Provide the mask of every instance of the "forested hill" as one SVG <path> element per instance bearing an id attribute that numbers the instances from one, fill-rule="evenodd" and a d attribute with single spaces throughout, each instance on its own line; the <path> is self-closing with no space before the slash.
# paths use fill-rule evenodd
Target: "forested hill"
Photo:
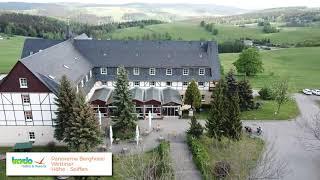
<path id="1" fill-rule="evenodd" d="M 68 23 L 54 18 L 16 13 L 0 13 L 0 32 L 2 32 L 11 35 L 16 35 L 36 37 L 50 39 L 64 39 L 68 31 Z M 143 20 L 141 21 L 124 22 L 118 23 L 113 23 L 95 26 L 73 22 L 69 22 L 69 29 L 71 29 L 73 33 L 78 34 L 85 33 L 97 39 L 102 38 L 103 35 L 107 34 L 119 29 L 130 27 L 140 26 L 142 28 L 146 25 L 159 24 L 164 22 L 157 20 Z"/>

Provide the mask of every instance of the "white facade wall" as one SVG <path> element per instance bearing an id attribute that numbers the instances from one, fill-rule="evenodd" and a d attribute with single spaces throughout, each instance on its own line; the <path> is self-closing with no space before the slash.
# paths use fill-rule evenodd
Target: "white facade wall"
<path id="1" fill-rule="evenodd" d="M 50 126 L 0 126 L 0 130 L 1 134 L 0 139 L 0 146 L 14 146 L 15 143 L 23 142 L 27 142 L 30 141 L 29 136 L 29 132 L 34 132 L 35 138 L 34 145 L 46 145 L 50 142 L 55 142 L 59 145 L 63 145 L 61 144 L 55 140 L 54 135 L 54 127 Z"/>
<path id="2" fill-rule="evenodd" d="M 56 117 L 55 112 L 57 109 L 54 99 L 56 96 L 52 93 L 0 93 L 0 126 L 53 126 L 53 122 L 52 119 Z M 25 111 L 32 111 L 32 121 L 26 121 L 25 115 Z M 22 95 L 29 95 L 30 99 L 30 103 L 22 103 Z"/>

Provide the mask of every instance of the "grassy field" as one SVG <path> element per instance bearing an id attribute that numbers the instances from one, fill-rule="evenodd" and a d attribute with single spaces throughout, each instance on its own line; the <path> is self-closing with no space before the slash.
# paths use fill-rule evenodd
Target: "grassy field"
<path id="1" fill-rule="evenodd" d="M 319 59 L 320 55 L 320 47 L 311 47 L 309 48 L 293 48 L 283 49 L 271 51 L 265 51 L 261 52 L 264 66 L 264 72 L 253 77 L 249 79 L 252 85 L 255 89 L 270 85 L 274 80 L 279 77 L 288 79 L 290 92 L 296 92 L 300 91 L 305 88 L 320 88 L 320 81 L 318 81 L 319 77 L 320 69 L 320 63 Z M 225 72 L 234 67 L 232 64 L 238 58 L 239 54 L 220 54 L 220 59 L 224 67 Z"/>
<path id="2" fill-rule="evenodd" d="M 213 175 L 213 170 L 216 163 L 220 161 L 228 162 L 231 166 L 231 170 L 230 175 L 225 179 L 247 179 L 251 169 L 254 168 L 263 150 L 264 143 L 261 139 L 257 138 L 251 138 L 246 135 L 243 135 L 240 141 L 237 142 L 224 139 L 220 142 L 211 139 L 206 136 L 202 136 L 199 140 L 201 146 L 203 146 L 205 150 L 209 157 L 207 161 L 204 161 L 209 164 L 205 167 L 205 171 L 207 175 L 208 179 L 216 179 Z"/>
<path id="3" fill-rule="evenodd" d="M 117 30 L 116 32 L 112 33 L 112 38 L 117 39 L 121 39 L 125 37 L 131 36 L 132 37 L 141 36 L 145 34 L 158 33 L 163 33 L 167 32 L 175 39 L 181 38 L 184 40 L 198 40 L 201 38 L 209 40 L 215 39 L 219 42 L 230 40 L 238 39 L 247 37 L 257 39 L 270 38 L 273 43 L 293 43 L 302 42 L 306 40 L 320 40 L 320 28 L 314 27 L 305 27 L 283 28 L 279 33 L 267 34 L 263 33 L 260 27 L 241 27 L 229 25 L 216 25 L 219 31 L 218 35 L 215 36 L 208 32 L 204 30 L 204 28 L 200 27 L 198 23 L 190 22 L 176 22 L 172 23 L 147 26 L 143 29 L 136 27 Z"/>
<path id="4" fill-rule="evenodd" d="M 5 39 L 0 40 L 0 74 L 3 73 L 8 73 L 20 57 L 24 41 L 24 37 L 18 36 L 14 36 L 16 37 L 10 37 L 9 39 L 3 38 Z M 2 37 L 3 35 L 4 34 L 0 34 Z"/>
<path id="5" fill-rule="evenodd" d="M 276 114 L 275 113 L 277 109 L 277 105 L 276 102 L 272 101 L 259 101 L 263 104 L 261 108 L 257 110 L 255 110 L 244 112 L 241 113 L 241 119 L 244 120 L 285 120 L 292 119 L 298 116 L 299 114 L 299 110 L 297 105 L 295 101 L 294 100 L 290 100 L 281 106 L 280 113 Z"/>

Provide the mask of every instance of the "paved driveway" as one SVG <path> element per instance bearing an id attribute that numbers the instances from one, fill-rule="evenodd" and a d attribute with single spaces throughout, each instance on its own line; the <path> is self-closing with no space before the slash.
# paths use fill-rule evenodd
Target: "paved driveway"
<path id="1" fill-rule="evenodd" d="M 286 162 L 287 161 L 289 173 L 282 179 L 289 180 L 320 180 L 320 151 L 313 151 L 307 150 L 304 140 L 310 136 L 310 134 L 306 132 L 301 126 L 306 119 L 299 117 L 296 120 L 288 121 L 245 121 L 244 124 L 254 126 L 261 126 L 263 130 L 263 136 L 269 144 L 274 144 L 274 149 L 278 152 L 279 158 Z M 297 94 L 295 97 L 299 107 L 302 116 L 309 118 L 318 113 L 319 109 L 314 100 L 316 99 L 320 99 L 319 97 L 312 96 L 308 96 Z"/>

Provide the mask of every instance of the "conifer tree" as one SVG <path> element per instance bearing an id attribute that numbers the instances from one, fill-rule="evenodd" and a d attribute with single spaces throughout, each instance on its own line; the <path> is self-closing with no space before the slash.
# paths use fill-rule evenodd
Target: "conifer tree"
<path id="1" fill-rule="evenodd" d="M 113 124 L 114 134 L 117 137 L 126 139 L 130 138 L 134 136 L 137 118 L 135 114 L 134 103 L 133 105 L 131 94 L 129 90 L 129 83 L 127 73 L 124 67 L 120 67 L 118 73 L 113 99 L 114 99 L 113 105 L 117 107 L 115 110 L 114 115 L 115 116 L 112 120 Z"/>
<path id="2" fill-rule="evenodd" d="M 54 119 L 55 125 L 54 137 L 58 140 L 60 141 L 64 140 L 64 135 L 65 129 L 67 125 L 66 125 L 73 113 L 73 109 L 72 107 L 74 103 L 76 94 L 75 90 L 72 87 L 66 76 L 62 76 L 61 80 L 60 81 L 60 85 L 57 98 L 55 99 L 57 107 L 58 107 L 56 114 L 56 119 Z"/>
<path id="3" fill-rule="evenodd" d="M 198 122 L 195 116 L 192 116 L 190 124 L 190 127 L 188 131 L 187 130 L 187 134 L 189 134 L 194 137 L 199 138 L 203 133 L 203 129 L 202 125 Z"/>
<path id="4" fill-rule="evenodd" d="M 190 84 L 189 84 L 185 93 L 185 98 L 184 103 L 192 106 L 190 107 L 192 108 L 196 108 L 196 109 L 200 108 L 201 104 L 201 94 L 197 85 L 195 81 L 193 79 Z"/>
<path id="5" fill-rule="evenodd" d="M 230 70 L 227 75 L 226 78 L 226 83 L 227 86 L 226 91 L 226 100 L 225 102 L 227 106 L 226 111 L 226 120 L 224 124 L 225 131 L 225 135 L 229 138 L 235 140 L 239 140 L 241 135 L 242 125 L 240 118 L 239 98 L 238 91 L 238 83 L 234 75 L 233 70 Z"/>
<path id="6" fill-rule="evenodd" d="M 253 91 L 248 80 L 243 80 L 239 82 L 239 102 L 240 110 L 243 111 L 247 111 L 253 108 L 254 108 L 254 104 Z"/>
<path id="7" fill-rule="evenodd" d="M 226 112 L 225 112 L 227 107 L 226 102 L 227 99 L 225 93 L 226 95 L 226 86 L 225 82 L 222 78 L 218 83 L 212 95 L 213 100 L 211 103 L 211 107 L 208 118 L 206 122 L 206 126 L 207 132 L 209 137 L 213 137 L 219 141 L 221 141 L 221 138 L 226 134 L 225 130 Z"/>
<path id="8" fill-rule="evenodd" d="M 69 122 L 65 130 L 65 137 L 64 141 L 67 145 L 70 151 L 81 152 L 86 152 L 93 151 L 98 145 L 102 143 L 102 133 L 99 126 L 98 121 L 94 113 L 89 104 L 85 102 L 85 96 L 81 93 L 77 93 L 75 101 L 73 105 L 73 114 L 69 121 Z"/>

